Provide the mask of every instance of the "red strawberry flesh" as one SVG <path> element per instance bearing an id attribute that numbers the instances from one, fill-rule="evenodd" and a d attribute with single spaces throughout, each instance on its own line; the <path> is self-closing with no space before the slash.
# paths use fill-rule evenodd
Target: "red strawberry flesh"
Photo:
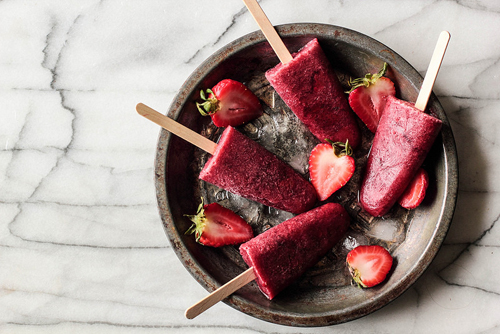
<path id="1" fill-rule="evenodd" d="M 355 163 L 353 158 L 348 155 L 336 155 L 335 148 L 330 144 L 318 144 L 312 151 L 309 158 L 309 170 L 311 181 L 318 195 L 320 201 L 326 200 L 328 198 L 335 192 L 342 187 L 349 181 L 353 174 L 355 169 Z M 347 144 L 348 149 L 349 151 L 349 145 Z M 333 145 L 339 145 L 337 143 Z"/>
<path id="2" fill-rule="evenodd" d="M 203 115 L 210 115 L 214 124 L 219 127 L 234 126 L 238 126 L 248 122 L 261 116 L 263 112 L 259 99 L 243 84 L 237 81 L 230 79 L 224 79 L 214 86 L 211 90 L 206 90 L 209 94 L 206 100 L 202 94 L 202 98 L 207 102 L 197 104 L 200 111 Z"/>
<path id="3" fill-rule="evenodd" d="M 352 109 L 365 124 L 371 132 L 375 133 L 380 119 L 386 104 L 387 98 L 389 96 L 395 96 L 395 90 L 394 83 L 388 78 L 382 76 L 386 73 L 387 65 L 385 62 L 383 68 L 377 74 L 368 74 L 361 78 L 355 79 L 350 82 L 352 88 L 349 94 L 349 104 Z"/>
<path id="4" fill-rule="evenodd" d="M 188 216 L 193 222 L 193 226 L 185 233 L 195 233 L 196 241 L 206 246 L 218 247 L 222 246 L 239 244 L 250 240 L 253 236 L 253 232 L 251 226 L 241 217 L 232 211 L 216 203 L 211 203 L 200 208 L 196 216 Z"/>
<path id="5" fill-rule="evenodd" d="M 428 173 L 422 168 L 420 168 L 415 175 L 403 194 L 398 201 L 401 206 L 407 209 L 413 209 L 419 206 L 424 199 L 429 182 Z"/>
<path id="6" fill-rule="evenodd" d="M 383 247 L 376 245 L 372 245 L 368 246 L 359 246 L 350 251 L 347 256 L 346 261 L 350 272 L 353 277 L 353 280 L 361 287 L 367 288 L 368 287 L 372 287 L 384 281 L 392 266 L 393 259 L 389 252 Z"/>

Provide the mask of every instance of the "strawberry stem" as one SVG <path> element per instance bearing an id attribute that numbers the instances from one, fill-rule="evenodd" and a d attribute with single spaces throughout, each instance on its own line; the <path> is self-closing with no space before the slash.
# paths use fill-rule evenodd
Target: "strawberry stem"
<path id="1" fill-rule="evenodd" d="M 352 79 L 349 81 L 349 85 L 351 89 L 345 93 L 350 93 L 357 88 L 363 86 L 368 87 L 376 82 L 380 77 L 384 76 L 387 70 L 388 64 L 384 62 L 383 66 L 379 72 L 375 74 L 369 73 L 367 73 L 364 77 L 360 78 Z"/>
<path id="2" fill-rule="evenodd" d="M 204 202 L 203 198 L 201 198 L 201 202 L 199 206 L 198 207 L 196 215 L 187 215 L 185 214 L 184 216 L 188 217 L 193 223 L 190 227 L 185 233 L 185 235 L 187 235 L 195 233 L 195 238 L 198 243 L 201 237 L 206 221 L 206 217 L 204 213 Z"/>
<path id="3" fill-rule="evenodd" d="M 334 153 L 337 157 L 348 156 L 352 156 L 353 152 L 352 148 L 349 144 L 347 139 L 345 143 L 339 142 L 333 142 L 333 141 L 329 139 L 325 139 L 327 142 L 331 144 L 334 151 Z"/>
<path id="4" fill-rule="evenodd" d="M 360 272 L 356 269 L 352 267 L 348 264 L 348 268 L 353 280 L 359 288 L 366 288 L 367 286 L 363 283 Z"/>
<path id="5" fill-rule="evenodd" d="M 206 96 L 204 91 L 202 89 L 200 92 L 200 98 L 206 102 L 200 103 L 196 102 L 196 105 L 199 111 L 202 116 L 207 116 L 215 114 L 218 111 L 219 107 L 219 102 L 215 96 L 215 95 L 211 89 L 207 89 L 205 93 L 209 95 L 208 99 Z M 209 96 L 211 95 L 212 97 Z"/>

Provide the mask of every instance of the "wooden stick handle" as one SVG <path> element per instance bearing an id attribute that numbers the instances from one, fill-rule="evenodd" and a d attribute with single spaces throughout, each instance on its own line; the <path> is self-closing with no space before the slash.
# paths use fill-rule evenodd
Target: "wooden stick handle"
<path id="1" fill-rule="evenodd" d="M 198 147 L 213 155 L 217 147 L 217 144 L 194 131 L 190 129 L 170 118 L 143 104 L 139 103 L 136 107 L 137 112 L 142 116 L 146 118 L 159 125 L 168 131 L 180 137 Z"/>
<path id="2" fill-rule="evenodd" d="M 245 271 L 210 294 L 186 310 L 185 315 L 187 319 L 192 319 L 194 318 L 228 296 L 242 287 L 255 279 L 255 274 L 252 266 Z"/>
<path id="3" fill-rule="evenodd" d="M 428 102 L 431 93 L 440 68 L 442 62 L 451 36 L 448 31 L 443 31 L 440 35 L 434 51 L 427 71 L 425 76 L 417 99 L 415 105 L 416 108 L 422 111 L 424 111 Z"/>
<path id="4" fill-rule="evenodd" d="M 282 63 L 285 64 L 293 59 L 289 51 L 284 44 L 282 40 L 278 34 L 259 4 L 256 0 L 243 0 L 243 1 L 250 12 L 259 26 L 259 27 L 270 44 L 276 54 Z"/>

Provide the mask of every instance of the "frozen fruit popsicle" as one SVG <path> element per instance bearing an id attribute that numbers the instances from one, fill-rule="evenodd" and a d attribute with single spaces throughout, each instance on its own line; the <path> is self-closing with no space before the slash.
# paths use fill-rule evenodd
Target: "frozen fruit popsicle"
<path id="1" fill-rule="evenodd" d="M 363 209 L 373 216 L 381 216 L 388 212 L 405 190 L 427 155 L 441 128 L 442 124 L 440 120 L 421 111 L 408 102 L 389 96 L 374 138 L 370 154 L 367 163 L 366 173 L 360 191 L 360 202 Z"/>
<path id="2" fill-rule="evenodd" d="M 192 319 L 250 282 L 255 280 L 263 293 L 270 299 L 274 298 L 278 293 L 302 275 L 309 268 L 315 265 L 342 237 L 347 231 L 350 221 L 348 214 L 340 204 L 328 203 L 294 217 L 268 230 L 240 246 L 240 252 L 244 260 L 250 267 L 242 273 L 217 289 L 204 298 L 187 309 L 185 315 L 188 319 Z"/>
<path id="3" fill-rule="evenodd" d="M 220 138 L 216 149 L 213 155 L 206 163 L 199 176 L 203 180 L 233 193 L 275 208 L 294 213 L 301 213 L 310 209 L 315 203 L 317 198 L 314 187 L 306 180 L 289 166 L 263 147 L 231 127 L 227 127 Z"/>
<path id="4" fill-rule="evenodd" d="M 283 100 L 297 116 L 318 139 L 323 142 L 327 139 L 337 142 L 348 142 L 353 147 L 357 147 L 362 139 L 354 116 L 349 107 L 348 102 L 340 83 L 316 38 L 305 45 L 298 53 L 294 55 L 293 59 L 285 64 L 281 63 L 266 72 L 265 76 Z"/>
<path id="5" fill-rule="evenodd" d="M 391 96 L 387 98 L 386 105 L 377 128 L 368 160 L 365 174 L 360 191 L 360 203 L 364 210 L 373 216 L 381 216 L 388 212 L 403 193 L 427 155 L 442 126 L 442 122 L 438 119 L 424 113 L 429 98 L 451 36 L 448 31 L 442 31 L 439 37 L 416 101 L 414 105 Z"/>
<path id="6" fill-rule="evenodd" d="M 340 204 L 328 203 L 294 217 L 268 230 L 240 246 L 240 253 L 247 264 L 252 267 L 259 287 L 266 297 L 272 299 L 282 290 L 301 276 L 309 268 L 315 265 L 342 237 L 349 227 L 350 219 L 346 211 Z"/>
<path id="7" fill-rule="evenodd" d="M 276 208 L 298 214 L 308 210 L 315 204 L 317 197 L 314 187 L 288 165 L 266 149 L 231 127 L 226 128 L 217 144 L 168 117 L 139 102 L 136 108 L 138 113 L 167 130 L 213 155 L 209 159 L 200 173 L 199 178 L 236 194 Z"/>

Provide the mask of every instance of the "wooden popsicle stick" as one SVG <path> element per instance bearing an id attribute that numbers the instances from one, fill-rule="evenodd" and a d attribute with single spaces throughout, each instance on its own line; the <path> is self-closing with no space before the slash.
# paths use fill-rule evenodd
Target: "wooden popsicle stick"
<path id="1" fill-rule="evenodd" d="M 422 111 L 424 111 L 428 102 L 431 93 L 437 76 L 442 62 L 451 36 L 448 31 L 442 31 L 439 37 L 425 76 L 417 99 L 415 105 L 416 108 Z"/>
<path id="2" fill-rule="evenodd" d="M 254 272 L 253 267 L 251 267 L 245 271 L 222 286 L 189 308 L 185 311 L 185 315 L 187 319 L 192 319 L 208 309 L 217 303 L 230 295 L 245 285 L 253 281 L 256 277 Z"/>
<path id="3" fill-rule="evenodd" d="M 216 143 L 206 138 L 194 131 L 190 129 L 170 118 L 143 104 L 139 103 L 136 107 L 137 112 L 142 116 L 146 118 L 159 125 L 168 131 L 176 135 L 198 147 L 213 155 L 217 147 Z"/>
<path id="4" fill-rule="evenodd" d="M 256 0 L 243 0 L 246 6 L 256 21 L 267 40 L 282 63 L 284 64 L 292 60 L 292 56 L 289 51 L 284 44 L 273 25 L 271 23 L 259 4 Z"/>

